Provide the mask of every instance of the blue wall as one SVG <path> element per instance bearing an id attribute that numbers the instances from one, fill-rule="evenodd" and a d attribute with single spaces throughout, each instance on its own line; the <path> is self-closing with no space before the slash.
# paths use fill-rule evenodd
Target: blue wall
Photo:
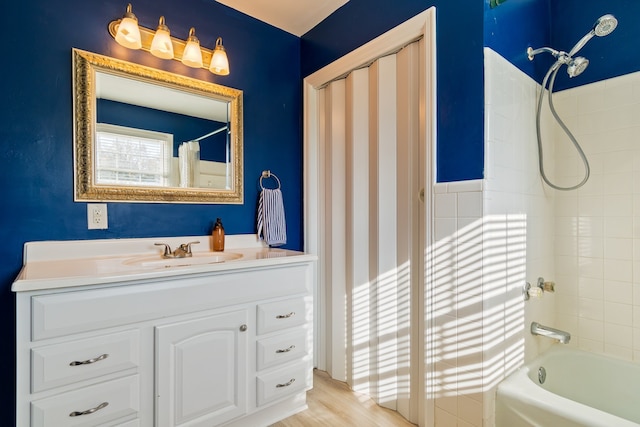
<path id="1" fill-rule="evenodd" d="M 404 21 L 432 6 L 436 6 L 437 84 L 437 181 L 448 181 L 483 178 L 484 139 L 483 62 L 483 2 L 478 0 L 393 0 L 350 0 L 349 2 L 302 37 L 302 75 L 307 76 Z"/>
<path id="2" fill-rule="evenodd" d="M 158 59 L 147 53 L 128 50 L 116 44 L 107 31 L 108 22 L 123 15 L 127 2 L 112 0 L 93 1 L 69 0 L 54 2 L 46 0 L 25 0 L 5 3 L 0 22 L 7 52 L 2 66 L 0 116 L 0 176 L 2 201 L 0 207 L 0 320 L 4 350 L 0 354 L 0 399 L 5 416 L 2 425 L 10 425 L 14 409 L 15 319 L 14 296 L 9 289 L 22 264 L 22 248 L 25 241 L 197 235 L 208 234 L 216 217 L 222 217 L 227 234 L 254 233 L 258 181 L 262 170 L 269 169 L 278 175 L 283 185 L 290 248 L 302 249 L 302 170 L 300 56 L 300 39 L 210 0 L 137 0 L 132 5 L 141 25 L 155 29 L 160 15 L 164 15 L 173 35 L 186 39 L 190 26 L 195 26 L 201 43 L 212 49 L 217 36 L 222 36 L 230 60 L 231 74 L 225 77 L 216 76 L 205 70 L 193 70 L 178 62 Z M 87 230 L 86 204 L 73 202 L 71 51 L 73 47 L 146 65 L 244 90 L 245 205 L 201 205 L 108 203 L 109 230 Z"/>

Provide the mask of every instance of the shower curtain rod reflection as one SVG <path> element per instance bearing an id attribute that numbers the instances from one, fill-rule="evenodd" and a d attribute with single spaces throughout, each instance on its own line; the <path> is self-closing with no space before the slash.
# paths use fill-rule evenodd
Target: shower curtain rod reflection
<path id="1" fill-rule="evenodd" d="M 223 126 L 223 127 L 204 135 L 196 139 L 192 139 L 188 141 L 194 141 L 198 142 L 209 137 L 219 133 L 223 131 L 228 129 L 228 126 Z"/>

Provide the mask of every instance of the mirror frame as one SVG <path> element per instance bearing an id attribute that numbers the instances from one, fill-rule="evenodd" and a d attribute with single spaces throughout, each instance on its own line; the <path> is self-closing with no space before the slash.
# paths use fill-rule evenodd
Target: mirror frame
<path id="1" fill-rule="evenodd" d="M 243 204 L 243 91 L 184 76 L 73 48 L 73 53 L 74 169 L 74 201 L 150 202 L 167 203 L 237 204 Z M 146 187 L 102 185 L 95 184 L 94 167 L 94 155 L 96 124 L 96 75 L 98 71 L 153 83 L 230 103 L 230 113 L 232 189 L 222 189 L 170 187 Z"/>

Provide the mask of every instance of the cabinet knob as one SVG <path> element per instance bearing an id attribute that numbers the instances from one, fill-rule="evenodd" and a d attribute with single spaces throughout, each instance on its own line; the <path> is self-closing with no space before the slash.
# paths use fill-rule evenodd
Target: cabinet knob
<path id="1" fill-rule="evenodd" d="M 239 330 L 242 332 L 248 331 L 247 330 L 248 328 L 246 324 L 244 324 L 240 326 Z"/>

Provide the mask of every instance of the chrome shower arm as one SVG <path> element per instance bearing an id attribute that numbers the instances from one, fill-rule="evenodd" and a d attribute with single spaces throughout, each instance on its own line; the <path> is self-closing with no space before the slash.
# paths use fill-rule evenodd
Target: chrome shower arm
<path id="1" fill-rule="evenodd" d="M 540 53 L 545 52 L 551 53 L 556 58 L 562 53 L 558 51 L 549 47 L 542 47 L 534 50 L 533 48 L 529 47 L 527 50 L 528 58 L 531 62 L 534 58 L 534 56 Z"/>

